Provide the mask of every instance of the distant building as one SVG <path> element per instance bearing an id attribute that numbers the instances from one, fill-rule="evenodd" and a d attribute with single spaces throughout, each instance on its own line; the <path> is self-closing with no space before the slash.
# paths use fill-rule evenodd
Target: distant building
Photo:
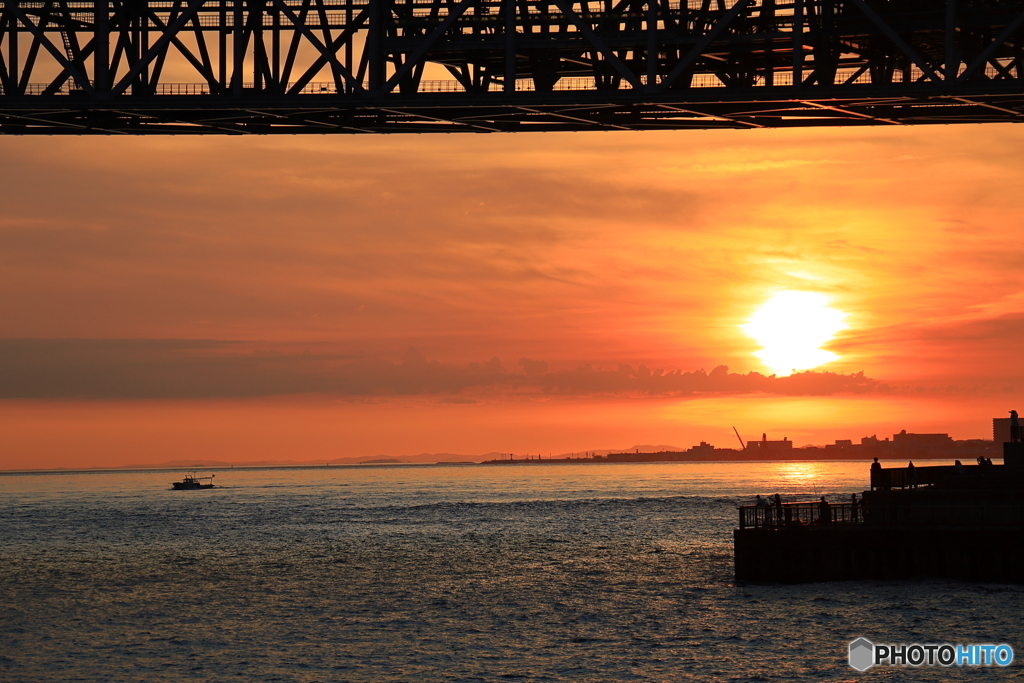
<path id="1" fill-rule="evenodd" d="M 1008 443 L 1011 439 L 1010 436 L 1010 418 L 993 418 L 993 439 L 996 444 Z"/>
<path id="2" fill-rule="evenodd" d="M 894 434 L 893 441 L 897 449 L 910 452 L 926 450 L 937 451 L 941 451 L 946 450 L 952 447 L 954 443 L 953 439 L 947 434 L 925 434 L 907 433 L 905 429 L 898 434 Z"/>
<path id="3" fill-rule="evenodd" d="M 760 441 L 748 441 L 746 445 L 746 449 L 755 453 L 760 457 L 775 455 L 783 455 L 791 453 L 793 448 L 793 442 L 788 440 L 788 437 L 784 437 L 781 441 L 769 441 L 764 433 Z"/>
<path id="4" fill-rule="evenodd" d="M 700 455 L 710 456 L 714 454 L 715 448 L 713 445 L 702 440 L 699 445 L 691 447 L 687 452 L 692 454 L 695 456 L 702 456 Z"/>
<path id="5" fill-rule="evenodd" d="M 864 449 L 860 446 L 854 446 L 853 441 L 849 439 L 837 439 L 834 444 L 826 444 L 823 449 L 832 457 L 842 457 L 851 455 L 856 451 L 858 452 Z M 838 450 L 843 455 L 836 455 Z"/>

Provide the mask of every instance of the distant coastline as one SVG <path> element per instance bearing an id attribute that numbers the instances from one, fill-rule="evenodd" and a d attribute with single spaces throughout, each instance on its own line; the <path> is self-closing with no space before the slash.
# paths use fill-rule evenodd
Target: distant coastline
<path id="1" fill-rule="evenodd" d="M 488 460 L 479 463 L 483 465 L 579 464 L 651 463 L 666 462 L 702 462 L 706 463 L 725 462 L 814 462 L 855 461 L 870 462 L 873 458 L 862 455 L 837 455 L 805 454 L 800 452 L 806 449 L 796 449 L 791 457 L 763 456 L 755 456 L 736 449 L 715 449 L 715 454 L 710 456 L 693 456 L 686 451 L 676 452 L 636 453 L 619 453 L 606 456 L 582 457 L 542 457 Z M 953 454 L 939 453 L 926 453 L 877 456 L 880 461 L 934 460 L 954 460 L 967 458 L 966 462 L 971 462 L 983 453 L 995 461 L 1001 459 L 1002 453 L 993 447 L 982 451 L 971 451 L 969 455 L 962 453 Z"/>
<path id="2" fill-rule="evenodd" d="M 941 459 L 960 460 L 970 463 L 980 457 L 997 458 L 1002 456 L 1001 446 L 995 441 L 977 439 L 955 440 L 944 433 L 909 433 L 905 429 L 891 438 L 863 437 L 857 445 L 851 440 L 839 440 L 823 447 L 809 446 L 798 448 L 787 438 L 770 441 L 765 433 L 759 441 L 741 442 L 742 449 L 717 448 L 703 441 L 688 450 L 676 449 L 651 452 L 636 448 L 632 451 L 586 454 L 544 458 L 540 455 L 515 457 L 512 453 L 481 463 L 490 465 L 511 464 L 604 462 L 716 462 L 807 461 L 881 460 Z"/>
<path id="3" fill-rule="evenodd" d="M 148 464 L 131 464 L 119 466 L 17 470 L 0 470 L 0 473 L 85 472 L 197 469 L 268 468 L 392 467 L 417 465 L 581 464 L 645 462 L 804 462 L 815 461 L 878 460 L 949 459 L 972 463 L 979 457 L 1002 459 L 1001 443 L 997 440 L 954 440 L 945 433 L 925 434 L 908 433 L 904 430 L 890 438 L 863 437 L 858 444 L 850 440 L 838 440 L 830 445 L 797 447 L 787 438 L 770 441 L 765 433 L 760 440 L 741 442 L 742 448 L 718 448 L 704 441 L 688 449 L 667 445 L 639 445 L 626 449 L 593 450 L 584 452 L 541 455 L 492 452 L 478 455 L 438 453 L 393 456 L 383 455 L 300 461 L 278 460 L 245 461 L 198 460 L 179 460 Z M 997 419 L 997 430 L 1003 420 Z"/>
<path id="4" fill-rule="evenodd" d="M 870 462 L 861 459 L 801 460 L 682 460 L 655 460 L 621 461 L 587 458 L 544 458 L 539 460 L 491 461 L 451 461 L 391 464 L 367 464 L 319 465 L 297 464 L 262 465 L 238 465 L 223 467 L 167 467 L 157 466 L 93 468 L 66 468 L 19 470 L 0 470 L 0 477 L 26 475 L 68 475 L 134 473 L 168 473 L 175 474 L 192 471 L 228 471 L 232 469 L 242 471 L 279 470 L 359 470 L 373 468 L 405 468 L 412 469 L 436 467 L 487 467 L 498 464 L 529 465 L 578 465 L 589 466 L 662 463 L 679 464 L 701 463 L 706 464 L 723 464 L 747 462 L 828 462 L 851 461 Z M 921 457 L 914 461 L 947 461 L 946 457 Z M 993 456 L 993 462 L 998 464 L 1000 459 Z"/>

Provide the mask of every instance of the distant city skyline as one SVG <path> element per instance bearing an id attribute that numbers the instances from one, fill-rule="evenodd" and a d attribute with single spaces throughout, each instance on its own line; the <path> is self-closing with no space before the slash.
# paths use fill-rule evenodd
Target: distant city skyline
<path id="1" fill-rule="evenodd" d="M 626 448 L 603 448 L 580 451 L 537 453 L 491 451 L 483 453 L 409 453 L 383 454 L 321 459 L 275 459 L 228 461 L 205 458 L 182 459 L 159 462 L 124 462 L 108 465 L 63 468 L 59 469 L 227 468 L 235 466 L 250 467 L 311 467 L 337 465 L 383 464 L 446 464 L 512 461 L 589 460 L 630 461 L 637 458 L 615 458 L 616 455 L 636 455 L 687 454 L 689 458 L 661 458 L 665 460 L 804 460 L 867 460 L 875 456 L 884 460 L 913 458 L 932 459 L 947 459 L 958 456 L 972 460 L 979 455 L 1001 459 L 1002 417 L 992 420 L 995 439 L 954 439 L 946 433 L 911 434 L 904 429 L 890 437 L 865 436 L 858 439 L 834 439 L 832 443 L 797 445 L 784 436 L 780 439 L 769 439 L 767 433 L 762 433 L 762 438 L 745 441 L 742 449 L 732 445 L 713 444 L 705 441 L 690 446 L 639 444 Z M 1009 440 L 1009 420 L 1006 419 L 1005 439 Z M 11 470 L 49 469 L 28 467 Z"/>

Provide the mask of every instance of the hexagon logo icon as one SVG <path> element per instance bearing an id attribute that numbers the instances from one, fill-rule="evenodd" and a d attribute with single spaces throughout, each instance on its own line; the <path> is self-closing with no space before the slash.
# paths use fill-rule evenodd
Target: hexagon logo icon
<path id="1" fill-rule="evenodd" d="M 849 643 L 849 665 L 854 669 L 861 672 L 865 671 L 873 665 L 874 653 L 874 647 L 873 643 L 865 638 L 861 637 Z"/>

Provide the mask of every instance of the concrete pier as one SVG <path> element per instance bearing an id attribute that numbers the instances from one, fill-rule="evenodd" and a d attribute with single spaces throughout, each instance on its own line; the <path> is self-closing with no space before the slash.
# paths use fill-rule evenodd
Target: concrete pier
<path id="1" fill-rule="evenodd" d="M 871 579 L 949 578 L 978 581 L 1024 583 L 1024 532 L 999 529 L 948 529 L 874 528 L 864 525 L 858 528 L 798 529 L 782 529 L 766 531 L 756 529 L 734 530 L 736 580 L 758 583 L 799 583 L 821 581 Z"/>
<path id="2" fill-rule="evenodd" d="M 760 583 L 795 583 L 833 580 L 943 578 L 1024 584 L 1024 472 L 1016 466 L 989 465 L 958 472 L 953 468 L 918 468 L 913 478 L 900 471 L 875 478 L 886 485 L 863 493 L 858 504 L 835 504 L 822 507 L 820 502 L 740 507 L 739 527 L 734 532 L 735 572 L 737 581 Z M 891 489 L 891 482 L 902 482 L 905 488 Z M 926 485 L 910 484 L 911 479 L 931 482 Z"/>

